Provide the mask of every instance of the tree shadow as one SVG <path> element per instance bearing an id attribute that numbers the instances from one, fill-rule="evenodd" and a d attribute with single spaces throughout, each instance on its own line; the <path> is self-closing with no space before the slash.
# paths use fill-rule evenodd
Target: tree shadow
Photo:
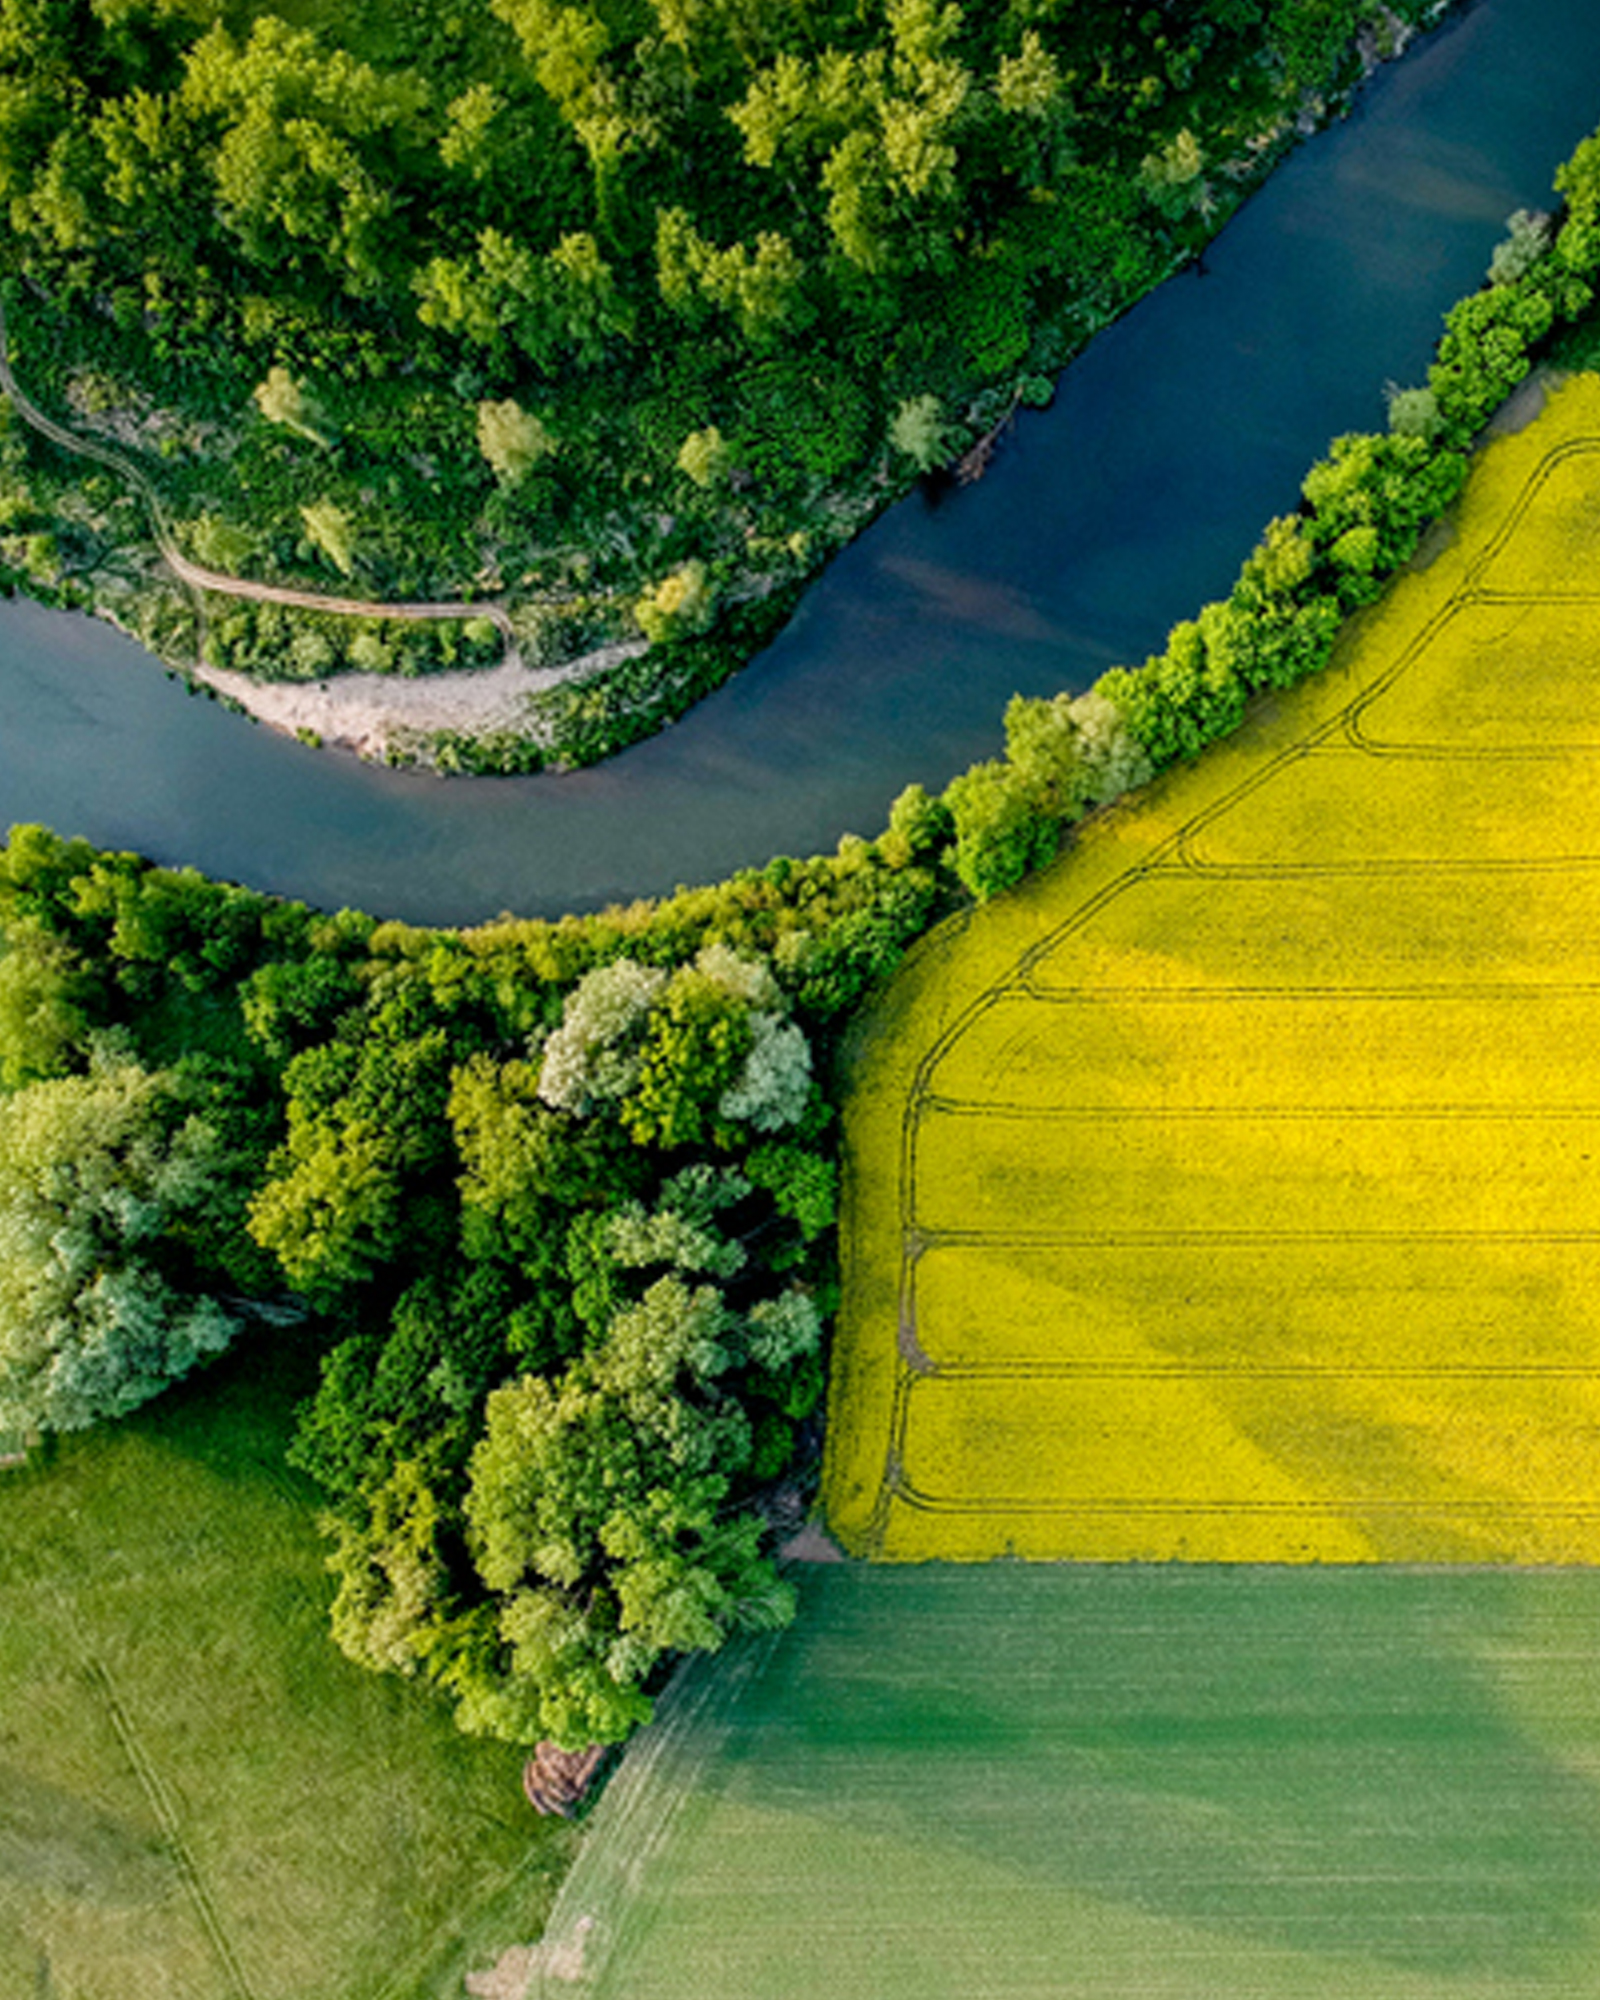
<path id="1" fill-rule="evenodd" d="M 1600 1681 L 1591 1670 L 1600 1624 L 1600 1573 L 1169 1566 L 1154 1568 L 994 1564 L 897 1570 L 835 1565 L 803 1575 L 801 1616 L 735 1717 L 727 1751 L 706 1782 L 741 1801 L 948 1851 L 1108 1903 L 1295 1953 L 1349 1955 L 1415 1975 L 1566 1981 L 1600 1914 L 1600 1789 L 1590 1776 L 1600 1741 Z"/>

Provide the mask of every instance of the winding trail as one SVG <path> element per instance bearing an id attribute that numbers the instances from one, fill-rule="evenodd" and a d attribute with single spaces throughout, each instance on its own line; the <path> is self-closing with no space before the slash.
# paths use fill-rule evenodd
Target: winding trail
<path id="1" fill-rule="evenodd" d="M 0 385 L 25 422 L 65 451 L 99 462 L 128 482 L 144 500 L 160 555 L 177 578 L 194 591 L 341 615 L 422 621 L 488 619 L 507 641 L 502 664 L 519 663 L 515 629 L 505 608 L 491 601 L 384 602 L 342 597 L 233 577 L 190 561 L 177 546 L 161 496 L 150 479 L 137 465 L 106 445 L 81 437 L 46 415 L 19 386 L 11 365 L 4 314 L 0 307 Z"/>

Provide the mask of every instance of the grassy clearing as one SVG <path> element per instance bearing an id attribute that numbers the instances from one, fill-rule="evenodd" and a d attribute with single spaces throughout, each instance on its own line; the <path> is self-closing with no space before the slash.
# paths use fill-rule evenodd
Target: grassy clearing
<path id="1" fill-rule="evenodd" d="M 0 1476 L 0 1993 L 44 2000 L 417 2000 L 459 1993 L 463 1968 L 491 1957 L 499 1938 L 537 1931 L 571 1848 L 568 1829 L 544 1830 L 521 1800 L 513 1752 L 464 1739 L 430 1702 L 345 1664 L 326 1639 L 328 1585 L 311 1522 L 312 1489 L 282 1470 L 290 1403 L 307 1388 L 308 1367 L 287 1353 L 271 1372 L 234 1365 L 105 1432 L 61 1445 L 51 1463 Z"/>
<path id="2" fill-rule="evenodd" d="M 591 1842 L 551 1921 L 569 1956 L 532 1989 L 538 2000 L 1125 2000 L 1237 1995 L 1253 2000 L 1566 2000 L 1600 1981 L 1600 1901 L 1591 1861 L 1600 1826 L 1600 1704 L 1591 1665 L 1600 1635 L 1600 1577 L 1591 1572 L 1436 1571 L 934 1565 L 896 1569 L 833 1566 L 805 1575 L 801 1616 L 764 1663 L 648 1770 L 652 1732 L 639 1740 L 591 1824 Z"/>
<path id="3" fill-rule="evenodd" d="M 831 1524 L 853 1550 L 888 1557 L 1592 1562 L 1600 1559 L 1600 1397 L 1591 1374 L 1600 1303 L 1592 1262 L 1600 1231 L 1600 804 L 1592 785 L 1600 703 L 1600 379 L 1567 384 L 1538 423 L 1487 453 L 1464 497 L 1452 545 L 1349 629 L 1326 676 L 1262 709 L 1237 737 L 1084 834 L 1075 853 L 1028 890 L 949 928 L 918 956 L 865 1030 L 849 1126 L 848 1278 L 825 1481 Z"/>

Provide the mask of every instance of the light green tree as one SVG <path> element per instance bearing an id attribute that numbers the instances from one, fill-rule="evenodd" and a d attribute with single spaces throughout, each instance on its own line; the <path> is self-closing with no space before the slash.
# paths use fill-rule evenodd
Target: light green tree
<path id="1" fill-rule="evenodd" d="M 919 472 L 927 473 L 945 462 L 951 447 L 950 429 L 939 398 L 930 393 L 901 402 L 891 423 L 889 435 L 892 446 L 911 460 Z"/>
<path id="2" fill-rule="evenodd" d="M 304 1114 L 299 1103 L 290 1102 L 288 1141 L 278 1173 L 258 1191 L 251 1204 L 249 1231 L 259 1245 L 277 1256 L 292 1284 L 303 1288 L 361 1281 L 395 1252 L 403 1234 L 398 1165 L 388 1136 L 368 1120 L 354 1119 L 337 1126 Z"/>
<path id="3" fill-rule="evenodd" d="M 1491 284 L 1498 286 L 1515 283 L 1533 269 L 1548 248 L 1551 230 L 1550 217 L 1519 208 L 1508 217 L 1506 236 L 1493 251 L 1488 273 Z"/>
<path id="4" fill-rule="evenodd" d="M 88 1074 L 33 1083 L 0 1100 L 0 1428 L 71 1430 L 132 1409 L 230 1343 L 238 1323 L 214 1298 L 182 1291 L 172 1276 L 174 1234 L 211 1216 L 224 1180 L 217 1133 L 201 1116 L 185 1114 L 169 1074 L 146 1071 L 126 1058 L 105 1057 Z"/>
<path id="5" fill-rule="evenodd" d="M 331 446 L 332 439 L 320 426 L 321 412 L 303 384 L 297 383 L 285 367 L 276 364 L 252 393 L 264 417 L 269 421 L 282 426 L 324 448 Z"/>
<path id="6" fill-rule="evenodd" d="M 354 529 L 349 515 L 329 497 L 299 509 L 308 538 L 346 578 L 353 575 L 355 562 Z"/>
<path id="7" fill-rule="evenodd" d="M 1392 384 L 1386 390 L 1388 423 L 1391 434 L 1430 440 L 1440 431 L 1443 422 L 1434 390 L 1426 387 L 1403 388 Z"/>
<path id="8" fill-rule="evenodd" d="M 476 180 L 481 180 L 489 171 L 492 157 L 487 133 L 502 104 L 490 85 L 480 81 L 452 101 L 447 108 L 448 126 L 440 141 L 440 155 L 447 165 L 465 170 Z"/>
<path id="9" fill-rule="evenodd" d="M 725 477 L 732 464 L 732 454 L 717 426 L 713 425 L 692 432 L 686 437 L 677 454 L 676 465 L 701 490 L 709 490 Z"/>
<path id="10" fill-rule="evenodd" d="M 65 1073 L 87 1037 L 88 1017 L 83 1004 L 93 987 L 68 946 L 41 924 L 8 915 L 0 961 L 0 1090 L 7 1090 Z"/>
<path id="11" fill-rule="evenodd" d="M 1000 58 L 995 83 L 996 98 L 1002 110 L 1011 116 L 1040 120 L 1048 118 L 1058 107 L 1063 95 L 1062 79 L 1056 59 L 1044 48 L 1036 29 L 1030 28 L 1024 33 L 1019 51 L 1015 56 L 1004 55 Z"/>
<path id="12" fill-rule="evenodd" d="M 481 452 L 503 486 L 510 489 L 520 484 L 537 463 L 555 453 L 557 442 L 536 414 L 523 409 L 515 399 L 480 402 L 477 408 L 477 440 Z"/>
<path id="13" fill-rule="evenodd" d="M 1194 210 L 1205 210 L 1210 202 L 1210 192 L 1203 176 L 1204 154 L 1193 133 L 1185 127 L 1159 152 L 1146 156 L 1139 167 L 1139 183 L 1154 206 L 1174 221 Z"/>
<path id="14" fill-rule="evenodd" d="M 657 583 L 638 599 L 633 610 L 641 631 L 654 643 L 703 631 L 710 623 L 714 608 L 714 597 L 704 564 L 697 559 L 684 564 Z"/>

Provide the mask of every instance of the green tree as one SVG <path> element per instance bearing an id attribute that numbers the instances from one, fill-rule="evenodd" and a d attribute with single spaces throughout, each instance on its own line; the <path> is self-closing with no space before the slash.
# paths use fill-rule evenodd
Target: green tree
<path id="1" fill-rule="evenodd" d="M 1008 764 L 990 761 L 974 765 L 951 782 L 944 795 L 955 834 L 954 864 L 957 874 L 970 893 L 982 901 L 1012 885 L 1055 853 L 1059 838 L 1058 821 L 1037 809 L 1025 779 Z"/>
<path id="2" fill-rule="evenodd" d="M 250 1206 L 250 1231 L 256 1242 L 277 1257 L 291 1283 L 308 1290 L 363 1281 L 394 1255 L 402 1239 L 401 1179 L 389 1136 L 369 1119 L 353 1118 L 334 1124 L 307 1114 L 301 1104 L 290 1102 L 288 1145 Z"/>
<path id="3" fill-rule="evenodd" d="M 329 1523 L 335 1545 L 327 1566 L 339 1582 L 331 1613 L 332 1636 L 342 1652 L 355 1663 L 376 1670 L 416 1675 L 438 1643 L 449 1597 L 449 1575 L 443 1542 L 454 1524 L 435 1491 L 436 1476 L 420 1457 L 401 1460 L 371 1496 L 369 1510 L 360 1524 L 335 1515 Z"/>
<path id="4" fill-rule="evenodd" d="M 328 496 L 299 509 L 307 537 L 347 579 L 355 573 L 355 529 L 349 514 Z"/>
<path id="5" fill-rule="evenodd" d="M 1193 133 L 1185 127 L 1163 149 L 1144 158 L 1140 166 L 1139 181 L 1145 193 L 1163 215 L 1177 220 L 1195 209 L 1205 209 L 1211 197 L 1203 176 L 1204 155 Z"/>
<path id="6" fill-rule="evenodd" d="M 94 981 L 66 941 L 54 935 L 36 920 L 14 919 L 6 924 L 0 959 L 0 1091 L 63 1074 L 75 1066 L 88 1040 Z"/>
<path id="7" fill-rule="evenodd" d="M 478 1572 L 503 1605 L 496 1624 L 503 1651 L 480 1660 L 464 1679 L 462 1724 L 526 1740 L 545 1734 L 571 1745 L 623 1736 L 650 1713 L 641 1685 L 663 1655 L 688 1648 L 716 1649 L 735 1628 L 781 1623 L 793 1615 L 794 1597 L 760 1553 L 760 1522 L 724 1511 L 729 1476 L 748 1461 L 751 1433 L 737 1405 L 714 1385 L 735 1361 L 742 1330 L 712 1285 L 693 1289 L 668 1276 L 615 1318 L 599 1347 L 557 1383 L 529 1375 L 496 1390 L 488 1399 L 484 1436 L 473 1453 L 466 1511 Z"/>
<path id="8" fill-rule="evenodd" d="M 793 1144 L 769 1142 L 752 1150 L 743 1164 L 752 1184 L 769 1192 L 779 1213 L 794 1220 L 807 1242 L 816 1238 L 832 1227 L 836 1219 L 838 1171 L 832 1159 Z"/>
<path id="9" fill-rule="evenodd" d="M 178 1245 L 183 1227 L 213 1223 L 226 1186 L 219 1133 L 198 1112 L 186 1111 L 174 1078 L 113 1055 L 85 1075 L 33 1083 L 0 1100 L 0 1428 L 70 1430 L 131 1410 L 229 1344 L 239 1324 L 215 1299 L 178 1281 L 187 1261 Z"/>
<path id="10" fill-rule="evenodd" d="M 674 975 L 663 997 L 652 1010 L 641 1048 L 637 1080 L 620 1107 L 621 1121 L 638 1145 L 652 1144 L 668 1150 L 710 1139 L 716 1130 L 725 1094 L 731 1091 L 752 1048 L 753 1032 L 748 1004 L 697 968 L 682 968 Z"/>

